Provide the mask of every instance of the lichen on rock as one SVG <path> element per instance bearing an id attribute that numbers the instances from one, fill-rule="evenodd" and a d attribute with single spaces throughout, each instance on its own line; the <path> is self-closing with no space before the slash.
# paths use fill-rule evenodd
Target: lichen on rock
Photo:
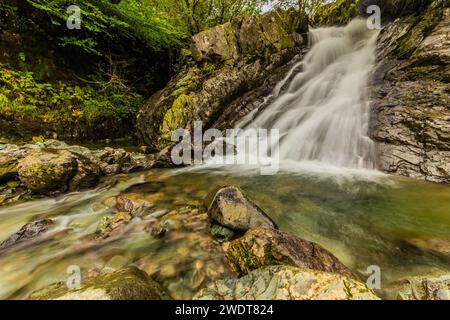
<path id="1" fill-rule="evenodd" d="M 238 279 L 228 279 L 217 281 L 209 285 L 195 296 L 194 299 L 199 300 L 314 300 L 380 300 L 377 296 L 362 283 L 341 275 L 306 269 L 289 266 L 271 266 L 252 271 L 249 274 Z"/>

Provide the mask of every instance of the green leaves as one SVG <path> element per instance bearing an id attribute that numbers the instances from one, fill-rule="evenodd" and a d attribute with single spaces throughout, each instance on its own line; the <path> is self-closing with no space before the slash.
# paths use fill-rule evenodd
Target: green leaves
<path id="1" fill-rule="evenodd" d="M 128 91 L 128 88 L 120 86 L 109 86 L 105 89 L 100 85 L 75 86 L 59 82 L 54 84 L 36 82 L 33 73 L 11 70 L 0 64 L 0 114 L 12 116 L 19 118 L 30 117 L 40 118 L 45 122 L 50 122 L 57 119 L 74 120 L 81 120 L 93 122 L 100 118 L 105 117 L 113 119 L 118 122 L 133 123 L 135 115 L 144 102 L 142 96 Z"/>

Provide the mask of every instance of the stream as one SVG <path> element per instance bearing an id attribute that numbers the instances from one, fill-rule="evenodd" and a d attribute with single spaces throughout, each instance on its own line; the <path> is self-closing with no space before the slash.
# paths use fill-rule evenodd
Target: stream
<path id="1" fill-rule="evenodd" d="M 133 263 L 158 279 L 175 299 L 188 299 L 209 282 L 229 275 L 219 247 L 208 233 L 208 226 L 186 227 L 170 231 L 164 240 L 151 237 L 144 229 L 149 217 L 164 210 L 173 212 L 172 224 L 179 216 L 189 217 L 204 211 L 203 199 L 218 186 L 237 185 L 253 200 L 274 219 L 281 229 L 320 244 L 337 256 L 341 261 L 362 277 L 370 264 L 381 267 L 383 288 L 403 277 L 450 270 L 448 257 L 420 244 L 439 241 L 450 247 L 450 187 L 443 185 L 384 175 L 367 171 L 340 173 L 315 173 L 309 168 L 295 173 L 283 171 L 273 176 L 261 176 L 251 172 L 235 174 L 231 171 L 201 167 L 193 169 L 152 171 L 115 177 L 110 183 L 96 190 L 74 193 L 52 199 L 43 199 L 0 208 L 0 242 L 33 218 L 52 218 L 57 225 L 43 240 L 41 236 L 24 246 L 0 253 L 0 298 L 24 299 L 33 291 L 54 282 L 67 280 L 67 268 L 72 265 L 79 266 L 83 273 L 92 269 L 119 268 Z M 123 195 L 136 203 L 145 202 L 153 204 L 148 213 L 140 218 L 134 219 L 120 235 L 94 244 L 88 239 L 88 235 L 95 233 L 100 220 L 115 211 L 115 199 L 116 195 Z"/>

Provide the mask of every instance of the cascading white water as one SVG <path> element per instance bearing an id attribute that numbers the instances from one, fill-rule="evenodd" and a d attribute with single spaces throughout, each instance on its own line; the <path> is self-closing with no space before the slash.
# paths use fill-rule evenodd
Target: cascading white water
<path id="1" fill-rule="evenodd" d="M 365 20 L 358 19 L 352 21 L 345 27 L 318 28 L 310 32 L 310 41 L 311 49 L 302 61 L 294 66 L 283 81 L 276 86 L 273 93 L 273 102 L 250 115 L 240 123 L 239 127 L 246 129 L 255 128 L 279 129 L 281 134 L 280 149 L 280 160 L 292 160 L 297 162 L 312 161 L 322 164 L 348 168 L 367 169 L 374 169 L 374 143 L 368 136 L 369 110 L 368 95 L 366 91 L 368 75 L 374 65 L 376 40 L 377 33 L 367 28 Z M 280 94 L 281 89 L 290 80 L 287 90 Z M 302 71 L 292 77 L 293 73 L 300 67 Z"/>

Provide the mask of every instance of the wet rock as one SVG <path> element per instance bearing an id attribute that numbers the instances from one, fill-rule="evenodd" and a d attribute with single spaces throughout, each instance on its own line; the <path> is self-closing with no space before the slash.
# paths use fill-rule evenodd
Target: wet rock
<path id="1" fill-rule="evenodd" d="M 46 232 L 53 227 L 54 224 L 52 220 L 48 219 L 41 219 L 43 220 L 38 220 L 30 222 L 23 226 L 19 231 L 15 233 L 5 240 L 0 244 L 0 249 L 6 249 L 23 242 L 33 239 L 42 234 Z"/>
<path id="2" fill-rule="evenodd" d="M 223 242 L 231 240 L 234 237 L 235 233 L 234 231 L 230 229 L 217 224 L 214 224 L 211 228 L 211 233 L 214 238 L 220 242 Z"/>
<path id="3" fill-rule="evenodd" d="M 265 266 L 283 264 L 333 273 L 337 273 L 349 277 L 354 277 L 351 271 L 344 265 L 331 253 L 317 244 L 301 239 L 282 231 L 262 227 L 249 230 L 244 236 L 230 242 L 224 243 L 223 247 L 227 261 L 232 270 L 241 276 L 254 270 Z"/>
<path id="4" fill-rule="evenodd" d="M 362 283 L 344 276 L 337 274 L 333 274 L 319 271 L 288 266 L 271 266 L 252 271 L 247 275 L 238 279 L 232 279 L 220 280 L 209 285 L 195 296 L 194 299 L 199 300 L 378 300 L 378 297 Z"/>
<path id="5" fill-rule="evenodd" d="M 166 300 L 171 298 L 164 291 L 158 283 L 153 280 L 144 272 L 134 267 L 129 267 L 111 273 L 101 274 L 96 277 L 87 279 L 81 282 L 81 288 L 77 290 L 69 290 L 64 282 L 62 282 L 51 285 L 50 286 L 32 293 L 29 298 L 33 300 Z"/>
<path id="6" fill-rule="evenodd" d="M 219 189 L 213 198 L 211 203 L 208 207 L 208 216 L 215 221 L 224 226 L 232 229 L 245 231 L 251 228 L 255 228 L 261 226 L 266 226 L 272 228 L 277 228 L 276 224 L 257 206 L 244 196 L 242 192 L 237 188 L 233 186 L 230 186 Z"/>
<path id="7" fill-rule="evenodd" d="M 101 173 L 100 167 L 96 163 L 92 162 L 87 158 L 81 155 L 76 157 L 77 166 L 76 167 L 76 174 L 71 180 L 69 184 L 69 190 L 73 190 L 73 191 L 86 189 L 91 188 L 97 185 L 100 179 Z"/>
<path id="8" fill-rule="evenodd" d="M 173 144 L 171 137 L 173 131 L 180 128 L 191 130 L 195 121 L 202 121 L 208 127 L 218 128 L 214 122 L 225 113 L 228 127 L 234 127 L 230 124 L 254 108 L 252 102 L 270 92 L 273 87 L 257 90 L 283 66 L 290 62 L 297 54 L 301 53 L 303 44 L 301 33 L 308 31 L 307 15 L 291 10 L 287 11 L 275 11 L 256 17 L 237 17 L 231 22 L 203 31 L 193 37 L 191 49 L 193 58 L 179 74 L 162 90 L 153 95 L 142 109 L 137 118 L 138 136 L 153 150 L 162 150 Z M 233 102 L 238 100 L 242 103 L 235 117 L 231 116 L 232 111 L 236 109 Z M 256 96 L 247 96 L 254 88 L 259 92 Z M 283 69 L 277 77 L 280 81 L 285 74 Z M 157 163 L 171 163 L 165 160 Z"/>
<path id="9" fill-rule="evenodd" d="M 419 276 L 399 281 L 397 289 L 397 299 L 402 300 L 450 300 L 450 275 L 446 275 L 430 276 Z"/>
<path id="10" fill-rule="evenodd" d="M 112 237 L 120 234 L 123 230 L 133 218 L 132 214 L 128 212 L 119 212 L 111 216 L 103 217 L 99 224 L 97 228 L 96 235 L 96 239 L 104 239 Z"/>
<path id="11" fill-rule="evenodd" d="M 172 150 L 172 146 L 169 146 L 160 151 L 156 157 L 153 167 L 154 168 L 175 168 L 180 166 L 178 165 L 177 165 L 173 162 L 171 154 Z"/>
<path id="12" fill-rule="evenodd" d="M 130 213 L 133 211 L 134 207 L 134 206 L 133 202 L 129 199 L 125 197 L 119 197 L 117 198 L 116 207 L 119 212 L 126 212 Z"/>
<path id="13" fill-rule="evenodd" d="M 450 21 L 450 9 L 447 1 L 435 0 L 419 15 L 407 16 L 387 24 L 380 34 L 377 46 L 377 62 L 371 86 L 372 106 L 371 135 L 378 144 L 378 167 L 386 172 L 437 182 L 450 183 L 450 92 L 447 87 L 450 80 L 450 43 L 448 39 L 448 25 Z"/>
<path id="14" fill-rule="evenodd" d="M 428 252 L 437 255 L 450 259 L 450 240 L 439 238 L 412 238 L 404 241 L 404 243 L 407 247 L 412 248 L 416 250 Z"/>
<path id="15" fill-rule="evenodd" d="M 157 238 L 162 238 L 168 231 L 167 229 L 161 226 L 157 223 L 155 222 L 151 222 L 145 226 L 145 230 L 149 233 L 150 233 L 152 237 Z"/>

